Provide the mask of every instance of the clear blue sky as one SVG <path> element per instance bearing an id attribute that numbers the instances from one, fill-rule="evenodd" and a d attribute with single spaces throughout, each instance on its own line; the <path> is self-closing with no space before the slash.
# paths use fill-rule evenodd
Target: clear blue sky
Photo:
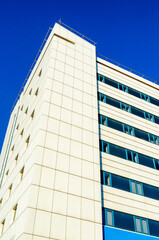
<path id="1" fill-rule="evenodd" d="M 159 63 L 158 59 L 159 55 L 159 0 L 100 0 L 96 1 L 84 0 L 77 1 L 69 0 L 17 0 L 1 0 L 0 3 L 0 106 L 1 110 L 0 133 L 0 150 L 2 145 L 10 115 L 10 110 L 36 54 L 49 27 L 52 27 L 61 17 L 63 22 L 97 42 L 97 51 L 108 57 L 113 59 L 137 70 L 149 76 L 159 80 Z"/>

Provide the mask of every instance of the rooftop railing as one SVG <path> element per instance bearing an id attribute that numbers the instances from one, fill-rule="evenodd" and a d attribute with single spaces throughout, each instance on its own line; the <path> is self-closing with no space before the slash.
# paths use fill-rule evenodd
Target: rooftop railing
<path id="1" fill-rule="evenodd" d="M 135 70 L 132 68 L 126 66 L 120 63 L 105 56 L 97 52 L 97 56 L 98 56 L 104 60 L 108 61 L 108 62 L 113 64 L 117 66 L 122 68 L 123 69 L 135 74 L 138 76 L 143 78 L 156 84 L 159 85 L 159 81 L 148 76 Z"/>

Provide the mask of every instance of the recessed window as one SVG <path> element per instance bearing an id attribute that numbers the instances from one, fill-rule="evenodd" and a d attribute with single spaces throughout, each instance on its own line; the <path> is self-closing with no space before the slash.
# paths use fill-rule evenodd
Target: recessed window
<path id="1" fill-rule="evenodd" d="M 9 172 L 9 170 L 7 170 L 5 176 L 6 176 L 6 180 L 7 179 Z"/>
<path id="2" fill-rule="evenodd" d="M 24 166 L 20 171 L 20 183 L 22 181 L 24 172 Z"/>
<path id="3" fill-rule="evenodd" d="M 26 141 L 26 145 L 28 148 L 28 146 L 30 140 L 30 136 L 29 136 Z"/>
<path id="4" fill-rule="evenodd" d="M 23 128 L 20 134 L 22 138 L 24 131 L 24 130 Z"/>
<path id="5" fill-rule="evenodd" d="M 148 234 L 148 224 L 146 219 L 142 219 L 142 218 L 135 217 L 135 227 L 137 232 Z"/>
<path id="6" fill-rule="evenodd" d="M 12 153 L 14 150 L 15 144 L 14 146 L 13 144 L 13 147 L 11 149 Z"/>
<path id="7" fill-rule="evenodd" d="M 35 96 L 39 95 L 38 94 L 39 88 L 38 88 L 35 93 Z"/>
<path id="8" fill-rule="evenodd" d="M 3 234 L 4 230 L 5 222 L 5 218 L 1 223 L 1 236 Z"/>
<path id="9" fill-rule="evenodd" d="M 11 194 L 12 188 L 12 183 L 9 187 L 8 192 L 8 198 Z"/>
<path id="10" fill-rule="evenodd" d="M 0 208 L 2 205 L 2 197 L 0 200 Z"/>
<path id="11" fill-rule="evenodd" d="M 40 78 L 42 74 L 42 69 L 41 69 L 38 75 Z"/>
<path id="12" fill-rule="evenodd" d="M 23 105 L 22 105 L 20 110 L 23 111 Z"/>
<path id="13" fill-rule="evenodd" d="M 35 109 L 31 114 L 30 116 L 32 120 L 34 117 Z"/>
<path id="14" fill-rule="evenodd" d="M 143 195 L 142 184 L 134 181 L 130 181 L 131 191 L 131 192 L 141 195 Z"/>
<path id="15" fill-rule="evenodd" d="M 18 205 L 16 204 L 13 209 L 13 222 L 14 222 L 16 218 L 17 208 Z"/>
<path id="16" fill-rule="evenodd" d="M 17 164 L 18 159 L 19 155 L 18 153 L 15 158 L 15 164 Z"/>
<path id="17" fill-rule="evenodd" d="M 16 128 L 17 131 L 19 128 L 19 123 Z"/>
<path id="18" fill-rule="evenodd" d="M 28 106 L 25 111 L 25 114 L 29 113 L 28 112 Z"/>
<path id="19" fill-rule="evenodd" d="M 32 92 L 32 88 L 29 92 L 29 94 L 30 96 Z"/>

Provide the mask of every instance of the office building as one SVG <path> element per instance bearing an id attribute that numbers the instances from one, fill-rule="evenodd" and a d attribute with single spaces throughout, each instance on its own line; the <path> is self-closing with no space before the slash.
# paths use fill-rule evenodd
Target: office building
<path id="1" fill-rule="evenodd" d="M 0 232 L 2 240 L 86 240 L 113 240 L 117 238 L 122 240 L 131 239 L 158 239 L 159 235 L 159 130 L 159 85 L 107 61 L 97 57 L 95 43 L 89 39 L 81 37 L 77 32 L 73 31 L 60 22 L 60 24 L 56 24 L 49 34 L 32 70 L 13 108 L 0 157 Z"/>

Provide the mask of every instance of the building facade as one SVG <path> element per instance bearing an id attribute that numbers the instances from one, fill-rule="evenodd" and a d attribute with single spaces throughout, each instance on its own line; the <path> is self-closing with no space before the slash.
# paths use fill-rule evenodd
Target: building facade
<path id="1" fill-rule="evenodd" d="M 96 57 L 96 46 L 59 24 L 55 24 L 15 106 L 11 115 L 0 158 L 0 240 L 60 240 L 64 239 L 73 240 L 113 240 L 117 238 L 122 240 L 131 239 L 158 239 L 159 235 L 159 130 L 159 86 L 147 80 L 102 59 Z"/>

